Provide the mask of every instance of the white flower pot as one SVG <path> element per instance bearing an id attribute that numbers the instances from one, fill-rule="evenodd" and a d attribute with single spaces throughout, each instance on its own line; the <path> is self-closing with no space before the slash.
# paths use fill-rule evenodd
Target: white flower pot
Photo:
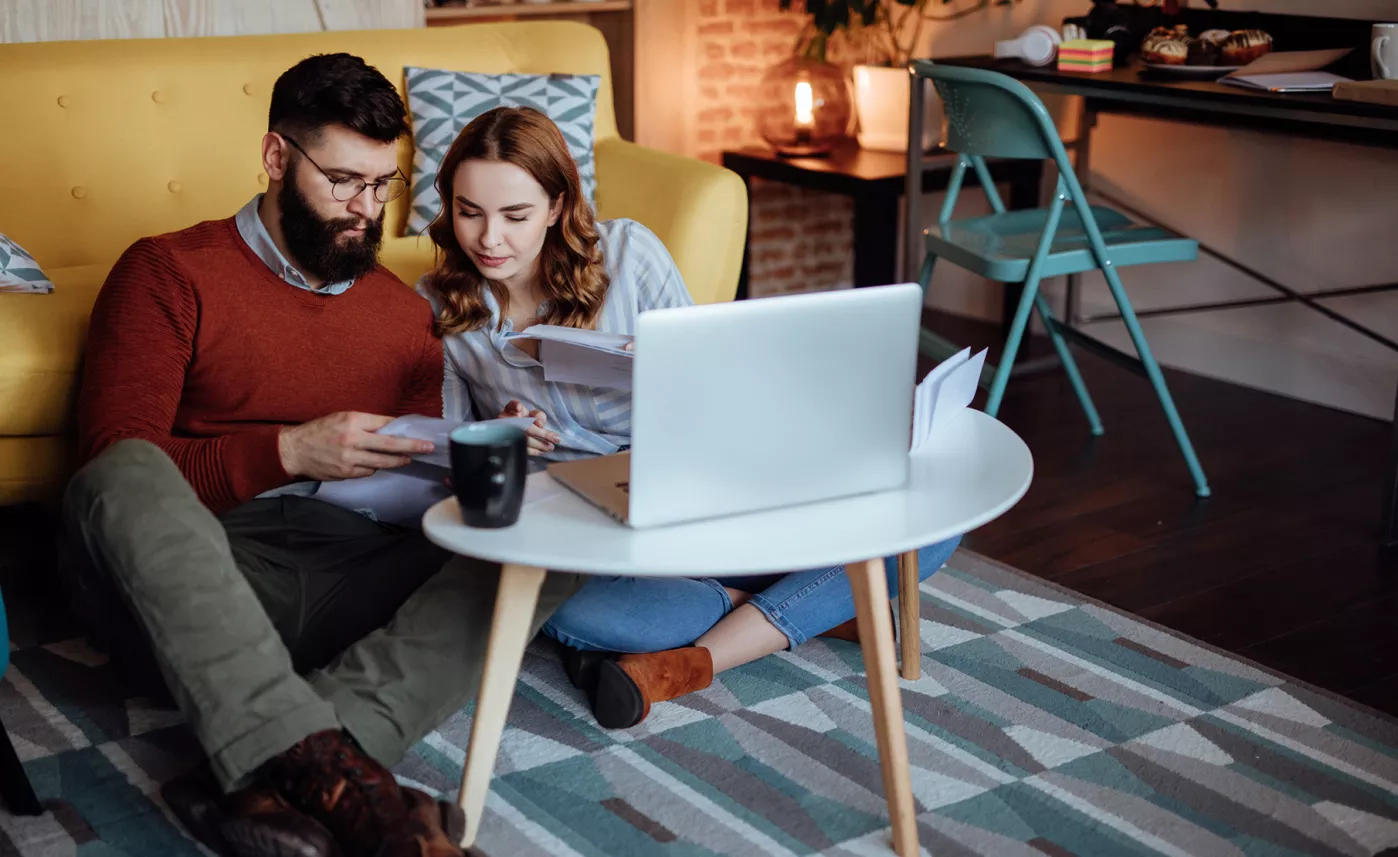
<path id="1" fill-rule="evenodd" d="M 853 69 L 856 111 L 859 125 L 858 142 L 862 148 L 880 151 L 907 152 L 910 87 L 911 74 L 904 68 L 857 65 Z M 925 152 L 942 141 L 943 117 L 941 103 L 930 81 L 923 80 L 925 90 L 922 147 Z"/>

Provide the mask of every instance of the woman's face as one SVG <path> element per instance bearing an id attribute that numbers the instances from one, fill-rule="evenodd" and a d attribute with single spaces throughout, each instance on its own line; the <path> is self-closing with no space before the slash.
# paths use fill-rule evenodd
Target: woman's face
<path id="1" fill-rule="evenodd" d="M 512 286 L 533 287 L 538 268 L 538 261 L 548 230 L 560 217 L 562 199 L 550 201 L 545 190 L 529 172 L 511 162 L 471 159 L 462 162 L 457 168 L 452 185 L 454 198 L 451 202 L 454 231 L 457 240 L 485 278 Z"/>

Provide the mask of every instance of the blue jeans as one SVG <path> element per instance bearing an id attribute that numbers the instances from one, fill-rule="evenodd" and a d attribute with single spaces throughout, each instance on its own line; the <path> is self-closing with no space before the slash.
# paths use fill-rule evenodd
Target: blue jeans
<path id="1" fill-rule="evenodd" d="M 641 653 L 684 647 L 694 642 L 734 609 L 725 587 L 754 594 L 750 602 L 795 646 L 851 619 L 856 615 L 851 588 L 842 566 L 789 573 L 742 577 L 690 578 L 592 577 L 553 614 L 542 630 L 552 638 L 575 649 Z M 924 580 L 943 566 L 961 540 L 959 536 L 922 548 L 918 553 L 920 579 Z M 890 594 L 897 592 L 897 557 L 884 559 Z"/>

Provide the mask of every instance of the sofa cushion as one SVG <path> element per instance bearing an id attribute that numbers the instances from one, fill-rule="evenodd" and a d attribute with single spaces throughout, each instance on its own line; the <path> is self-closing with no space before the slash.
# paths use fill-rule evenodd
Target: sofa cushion
<path id="1" fill-rule="evenodd" d="M 41 299 L 12 294 L 0 294 L 0 392 L 0 437 L 55 435 L 71 423 L 71 413 L 90 310 L 110 267 L 109 263 L 51 270 L 48 275 L 56 287 L 53 293 Z"/>
<path id="2" fill-rule="evenodd" d="M 498 106 L 529 106 L 544 112 L 558 125 L 578 166 L 584 197 L 593 205 L 596 185 L 594 151 L 597 100 L 601 77 L 596 75 L 552 74 L 489 74 L 406 67 L 405 76 L 414 142 L 411 200 L 406 235 L 422 235 L 442 207 L 434 184 L 439 166 L 452 142 L 466 125 L 480 115 Z"/>
<path id="3" fill-rule="evenodd" d="M 53 286 L 44 274 L 35 260 L 12 239 L 0 233 L 0 292 L 46 294 L 52 292 Z"/>

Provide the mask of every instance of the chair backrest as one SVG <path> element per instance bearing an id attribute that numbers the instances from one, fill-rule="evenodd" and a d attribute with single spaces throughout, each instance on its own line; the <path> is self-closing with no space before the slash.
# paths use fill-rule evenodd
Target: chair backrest
<path id="1" fill-rule="evenodd" d="M 1003 74 L 987 70 L 938 65 L 931 61 L 919 60 L 911 64 L 915 77 L 931 79 L 941 99 L 946 120 L 945 148 L 956 153 L 983 157 L 1054 160 L 1061 170 L 1071 171 L 1055 123 L 1039 98 L 1024 84 Z"/>

